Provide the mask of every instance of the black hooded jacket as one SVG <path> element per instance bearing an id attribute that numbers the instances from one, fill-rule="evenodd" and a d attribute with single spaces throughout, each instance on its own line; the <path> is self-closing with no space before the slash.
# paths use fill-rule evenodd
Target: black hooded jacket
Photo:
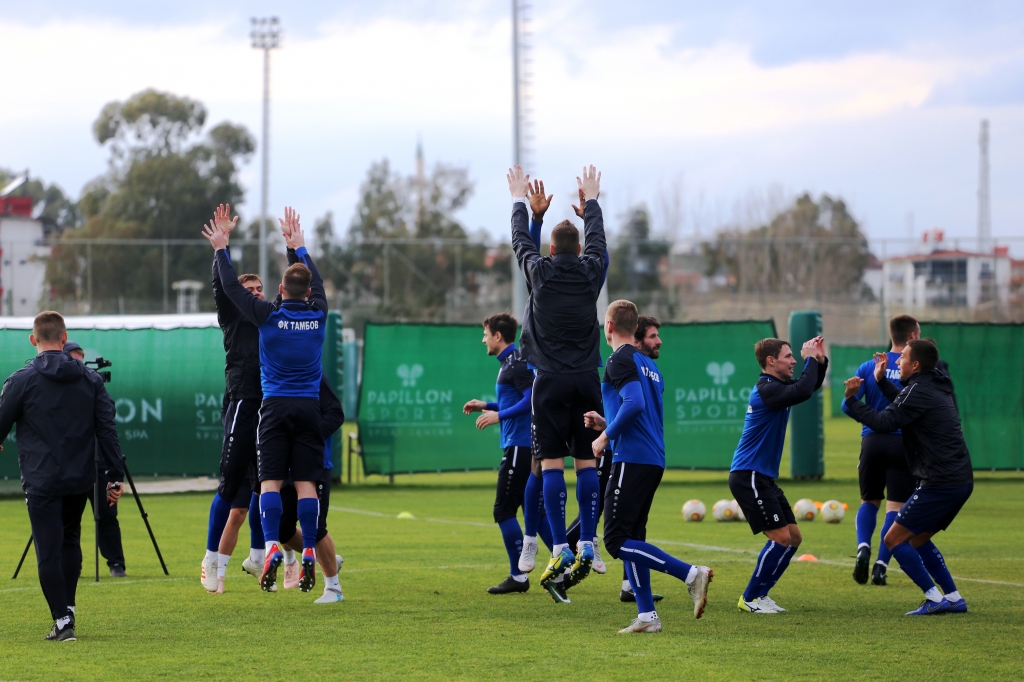
<path id="1" fill-rule="evenodd" d="M 216 257 L 213 262 L 212 275 L 212 283 L 218 322 L 222 330 L 226 361 L 225 371 L 226 387 L 225 403 L 232 400 L 262 400 L 262 390 L 260 373 L 259 334 L 258 328 L 244 317 L 237 306 L 226 294 L 220 278 Z"/>
<path id="2" fill-rule="evenodd" d="M 969 453 L 964 440 L 951 380 L 941 371 L 937 369 L 927 372 L 920 372 L 910 377 L 901 392 L 884 377 L 877 385 L 891 403 L 882 413 L 853 398 L 846 399 L 845 404 L 851 417 L 879 433 L 889 433 L 902 428 L 903 442 L 910 470 L 921 486 L 934 486 L 938 487 L 963 485 L 973 481 L 973 470 Z"/>
<path id="3" fill-rule="evenodd" d="M 79 494 L 90 490 L 96 477 L 94 461 L 94 441 L 99 443 L 100 467 L 110 481 L 122 481 L 124 477 L 121 453 L 115 423 L 115 406 L 98 374 L 61 351 L 45 351 L 7 379 L 0 394 L 0 443 L 6 438 L 13 425 L 17 423 L 17 449 L 23 490 L 27 494 L 51 497 Z"/>

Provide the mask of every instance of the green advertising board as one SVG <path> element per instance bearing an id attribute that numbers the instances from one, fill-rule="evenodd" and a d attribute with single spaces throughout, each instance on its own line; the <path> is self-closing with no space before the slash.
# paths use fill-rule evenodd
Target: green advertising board
<path id="1" fill-rule="evenodd" d="M 461 406 L 470 399 L 494 400 L 498 363 L 486 354 L 479 325 L 367 324 L 365 336 L 363 378 L 359 407 L 359 425 L 367 473 L 381 474 L 449 470 L 495 468 L 500 460 L 497 429 L 476 430 L 475 416 L 462 415 Z M 664 344 L 657 362 L 665 378 L 665 432 L 667 464 L 671 467 L 727 469 L 742 430 L 747 401 L 760 372 L 752 351 L 756 340 L 776 334 L 772 321 L 667 324 L 660 329 Z M 611 350 L 602 343 L 602 357 L 607 358 Z"/>

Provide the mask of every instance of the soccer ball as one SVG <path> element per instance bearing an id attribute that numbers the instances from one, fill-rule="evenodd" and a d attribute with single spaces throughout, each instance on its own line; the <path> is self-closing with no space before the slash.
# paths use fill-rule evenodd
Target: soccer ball
<path id="1" fill-rule="evenodd" d="M 841 522 L 844 517 L 845 511 L 841 502 L 834 500 L 828 500 L 822 504 L 821 513 L 822 518 L 825 522 L 834 524 Z"/>
<path id="2" fill-rule="evenodd" d="M 736 513 L 732 506 L 732 502 L 730 500 L 722 499 L 713 504 L 712 513 L 715 520 L 720 522 L 733 521 L 736 517 Z"/>
<path id="3" fill-rule="evenodd" d="M 804 498 L 797 501 L 793 507 L 795 517 L 800 521 L 813 521 L 816 517 L 818 513 L 818 509 L 813 500 Z"/>
<path id="4" fill-rule="evenodd" d="M 706 507 L 702 501 L 695 499 L 691 499 L 684 503 L 682 510 L 683 517 L 687 521 L 699 522 L 703 520 L 706 514 Z"/>
<path id="5" fill-rule="evenodd" d="M 746 518 L 742 510 L 737 501 L 734 498 L 730 503 L 730 507 L 734 514 L 734 519 L 736 520 L 745 522 Z"/>

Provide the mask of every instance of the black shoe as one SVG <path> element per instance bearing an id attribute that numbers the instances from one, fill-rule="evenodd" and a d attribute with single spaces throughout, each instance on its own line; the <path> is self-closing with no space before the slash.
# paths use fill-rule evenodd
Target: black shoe
<path id="1" fill-rule="evenodd" d="M 59 628 L 57 622 L 55 621 L 50 633 L 45 638 L 46 640 L 55 641 L 76 641 L 74 626 L 72 622 L 67 623 L 63 628 Z"/>
<path id="2" fill-rule="evenodd" d="M 563 603 L 567 604 L 571 602 L 566 593 L 565 587 L 562 581 L 558 582 L 548 582 L 545 586 L 545 588 L 556 603 Z"/>
<path id="3" fill-rule="evenodd" d="M 124 567 L 115 563 L 114 565 L 110 566 L 110 573 L 112 577 L 118 578 L 122 578 L 127 577 Z"/>
<path id="4" fill-rule="evenodd" d="M 857 552 L 855 568 L 852 575 L 855 581 L 859 584 L 867 584 L 869 575 L 870 560 L 871 552 L 870 547 L 865 546 L 861 546 Z"/>
<path id="5" fill-rule="evenodd" d="M 529 583 L 528 579 L 522 582 L 516 581 L 510 574 L 499 584 L 488 588 L 488 593 L 493 594 L 526 593 L 529 589 Z"/>
<path id="6" fill-rule="evenodd" d="M 871 581 L 873 585 L 884 586 L 887 584 L 887 566 L 876 562 L 872 569 Z"/>
<path id="7" fill-rule="evenodd" d="M 620 602 L 635 603 L 636 601 L 635 596 L 633 592 L 629 590 L 620 590 Z M 654 602 L 660 602 L 664 598 L 662 594 L 653 593 L 652 598 Z"/>

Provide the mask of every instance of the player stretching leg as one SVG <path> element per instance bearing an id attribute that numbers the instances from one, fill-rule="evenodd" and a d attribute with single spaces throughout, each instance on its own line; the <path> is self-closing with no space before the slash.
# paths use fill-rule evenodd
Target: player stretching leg
<path id="1" fill-rule="evenodd" d="M 694 617 L 700 619 L 706 606 L 708 586 L 714 574 L 708 567 L 686 564 L 645 541 L 648 515 L 665 467 L 663 408 L 664 381 L 656 364 L 633 345 L 638 315 L 635 304 L 620 299 L 609 305 L 605 322 L 606 338 L 613 351 L 608 361 L 601 388 L 608 422 L 606 428 L 591 445 L 596 455 L 610 445 L 614 453 L 612 476 L 605 493 L 604 539 L 606 547 L 613 557 L 623 560 L 638 609 L 638 617 L 619 633 L 660 632 L 662 627 L 655 609 L 650 580 L 651 569 L 667 573 L 685 582 L 694 601 Z M 599 414 L 585 414 L 585 422 L 592 427 L 602 418 Z"/>
<path id="2" fill-rule="evenodd" d="M 483 320 L 483 342 L 489 355 L 496 356 L 500 364 L 496 387 L 497 402 L 489 403 L 474 399 L 464 405 L 463 412 L 468 415 L 478 411 L 482 413 L 476 420 L 476 427 L 481 430 L 500 422 L 500 444 L 504 451 L 499 470 L 493 516 L 500 529 L 510 564 L 510 574 L 500 583 L 487 589 L 492 594 L 521 593 L 529 590 L 528 576 L 519 569 L 519 560 L 524 548 L 524 536 L 516 517 L 519 507 L 523 505 L 525 488 L 531 473 L 530 399 L 535 376 L 522 358 L 514 342 L 518 324 L 517 319 L 506 313 L 500 313 Z"/>
<path id="3" fill-rule="evenodd" d="M 788 566 L 802 539 L 791 507 L 782 490 L 775 483 L 782 454 L 790 408 L 809 399 L 822 386 L 828 363 L 820 336 L 803 343 L 801 354 L 805 361 L 801 377 L 794 381 L 792 377 L 796 361 L 788 342 L 772 338 L 764 339 L 755 344 L 755 354 L 762 372 L 750 396 L 743 431 L 730 468 L 729 486 L 754 534 L 763 533 L 769 539 L 760 553 L 752 576 L 738 603 L 739 610 L 756 613 L 776 613 L 786 611 L 767 596 Z"/>
<path id="4" fill-rule="evenodd" d="M 857 376 L 846 381 L 845 406 L 852 417 L 880 434 L 901 430 L 909 467 L 919 486 L 903 506 L 885 537 L 885 543 L 904 570 L 926 595 L 919 608 L 906 614 L 915 616 L 967 611 L 966 601 L 960 595 L 941 553 L 931 540 L 934 533 L 947 529 L 973 491 L 973 468 L 963 436 L 952 383 L 947 375 L 937 368 L 938 351 L 934 344 L 923 340 L 912 340 L 904 348 L 899 359 L 900 379 L 905 387 L 900 391 L 886 378 L 887 354 L 876 354 L 875 379 L 879 388 L 892 403 L 883 411 L 878 412 L 855 399 L 863 381 Z M 940 593 L 932 578 L 937 582 L 945 594 Z"/>
<path id="5" fill-rule="evenodd" d="M 296 486 L 298 515 L 303 537 L 302 575 L 299 589 L 309 592 L 315 584 L 315 549 L 319 508 L 314 477 L 322 465 L 323 450 L 322 421 L 319 403 L 319 386 L 322 374 L 321 356 L 326 324 L 327 306 L 322 279 L 306 249 L 298 215 L 289 207 L 280 223 L 286 243 L 305 262 L 289 266 L 278 289 L 284 298 L 281 303 L 270 303 L 254 296 L 237 282 L 226 247 L 227 235 L 216 227 L 204 229 L 204 235 L 215 249 L 222 282 L 226 293 L 247 319 L 259 328 L 261 380 L 264 398 L 260 408 L 257 441 L 258 470 L 261 489 L 260 509 L 267 549 L 260 586 L 268 592 L 276 583 L 276 573 L 283 560 L 279 539 L 281 507 L 280 487 L 290 472 Z"/>
<path id="6" fill-rule="evenodd" d="M 539 581 L 557 603 L 568 603 L 562 584 L 564 568 L 571 565 L 570 581 L 577 582 L 588 576 L 594 557 L 592 538 L 596 532 L 599 485 L 591 444 L 596 434 L 583 425 L 583 413 L 602 410 L 598 372 L 600 339 L 595 306 L 603 281 L 606 246 L 602 213 L 597 201 L 600 177 L 593 165 L 576 181 L 584 196 L 586 251 L 581 255 L 578 229 L 566 220 L 551 231 L 551 256 L 542 257 L 528 231 L 526 197 L 534 191 L 518 165 L 506 176 L 513 199 L 512 228 L 513 249 L 526 280 L 529 296 L 524 316 L 521 340 L 523 357 L 538 370 L 532 395 L 533 453 L 542 458 L 544 504 L 552 533 L 553 555 Z M 569 548 L 566 540 L 564 457 L 574 456 L 582 529 L 578 557 Z"/>
<path id="7" fill-rule="evenodd" d="M 215 257 L 212 269 L 212 284 L 218 321 L 223 333 L 226 387 L 222 412 L 224 431 L 220 469 L 221 477 L 217 492 L 211 504 L 208 528 L 207 551 L 201 567 L 201 583 L 210 593 L 222 593 L 227 563 L 237 541 L 237 534 L 253 491 L 248 477 L 256 462 L 256 417 L 262 398 L 259 358 L 259 332 L 255 325 L 245 318 L 226 294 Z M 230 206 L 221 204 L 216 210 L 210 227 L 223 233 L 226 254 L 228 238 L 238 221 L 230 218 Z M 262 282 L 256 274 L 242 274 L 236 282 L 258 300 L 264 299 Z"/>
<path id="8" fill-rule="evenodd" d="M 862 445 L 858 469 L 862 503 L 856 515 L 857 556 L 852 578 L 861 585 L 868 583 L 871 551 L 871 538 L 876 527 L 877 515 L 884 492 L 886 499 L 886 513 L 881 531 L 878 557 L 870 572 L 871 582 L 876 585 L 885 585 L 887 567 L 892 554 L 884 543 L 884 538 L 903 504 L 908 500 L 916 485 L 908 467 L 900 431 L 886 434 L 876 433 L 865 425 L 862 429 Z M 908 315 L 900 315 L 891 319 L 889 325 L 892 344 L 888 355 L 887 377 L 897 390 L 902 390 L 896 362 L 907 342 L 920 337 L 920 328 L 916 319 Z M 866 402 L 876 411 L 883 411 L 890 403 L 874 381 L 875 360 L 868 360 L 859 367 L 855 375 L 863 380 L 855 400 L 866 398 Z M 844 402 L 843 411 L 848 413 Z"/>

